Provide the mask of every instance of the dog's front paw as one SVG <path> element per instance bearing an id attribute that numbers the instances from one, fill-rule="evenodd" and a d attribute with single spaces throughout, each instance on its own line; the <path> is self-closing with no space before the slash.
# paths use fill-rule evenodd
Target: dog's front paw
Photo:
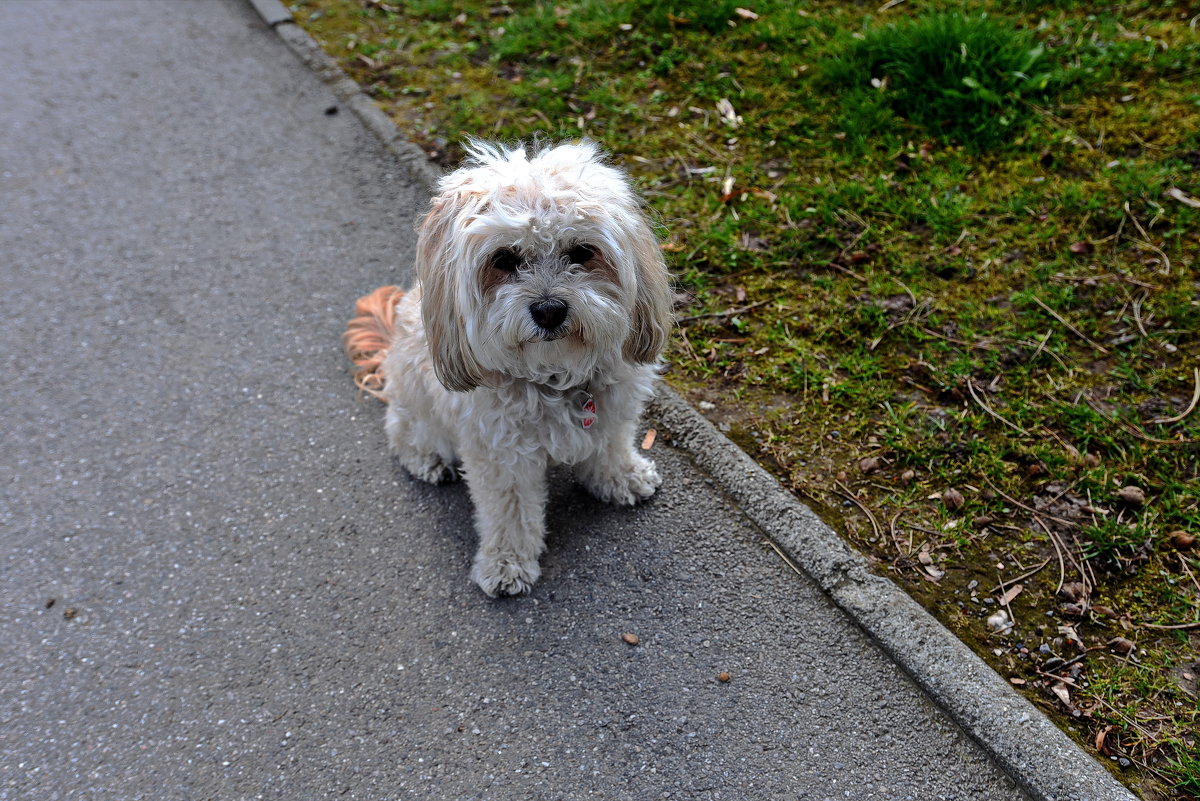
<path id="1" fill-rule="evenodd" d="M 495 597 L 499 595 L 518 595 L 529 591 L 540 576 L 540 567 L 537 559 L 521 559 L 512 554 L 486 555 L 481 552 L 476 555 L 470 577 L 488 596 Z"/>
<path id="2" fill-rule="evenodd" d="M 585 475 L 583 479 L 590 492 L 599 499 L 611 503 L 624 506 L 630 506 L 653 495 L 662 482 L 653 461 L 635 454 L 626 470 L 622 473 Z"/>

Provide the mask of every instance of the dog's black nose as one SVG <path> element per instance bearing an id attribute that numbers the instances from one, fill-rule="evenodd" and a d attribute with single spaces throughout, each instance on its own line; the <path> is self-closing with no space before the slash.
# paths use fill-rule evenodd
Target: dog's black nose
<path id="1" fill-rule="evenodd" d="M 529 308 L 530 314 L 535 323 L 541 328 L 547 331 L 552 331 L 558 328 L 566 318 L 569 306 L 563 301 L 551 299 L 547 299 L 531 304 Z"/>

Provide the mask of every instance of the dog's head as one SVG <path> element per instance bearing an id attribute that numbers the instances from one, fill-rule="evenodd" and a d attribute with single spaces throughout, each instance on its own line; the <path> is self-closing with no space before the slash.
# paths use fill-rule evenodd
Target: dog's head
<path id="1" fill-rule="evenodd" d="M 622 172 L 604 163 L 595 144 L 585 142 L 542 149 L 530 158 L 522 146 L 511 150 L 479 142 L 469 142 L 471 158 L 462 168 L 443 178 L 419 232 L 416 267 L 423 294 L 423 320 L 437 376 L 448 389 L 464 391 L 492 382 L 495 376 L 512 376 L 563 389 L 586 382 L 606 357 L 641 363 L 654 363 L 663 350 L 670 326 L 671 298 L 669 278 L 658 245 L 638 199 Z"/>

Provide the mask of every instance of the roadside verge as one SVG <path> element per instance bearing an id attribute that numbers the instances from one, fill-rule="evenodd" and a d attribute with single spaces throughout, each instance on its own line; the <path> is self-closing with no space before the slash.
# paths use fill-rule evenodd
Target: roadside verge
<path id="1" fill-rule="evenodd" d="M 649 414 L 661 423 L 662 432 L 716 480 L 742 512 L 762 530 L 791 565 L 812 579 L 903 669 L 1034 798 L 1048 801 L 1130 799 L 1133 795 L 936 620 L 890 580 L 870 573 L 865 560 L 671 389 L 665 386 Z M 422 184 L 432 187 L 441 173 L 303 29 L 293 23 L 290 13 L 276 0 L 249 0 L 262 18 L 309 68 L 321 78 L 345 107 L 354 112 L 392 155 Z"/>

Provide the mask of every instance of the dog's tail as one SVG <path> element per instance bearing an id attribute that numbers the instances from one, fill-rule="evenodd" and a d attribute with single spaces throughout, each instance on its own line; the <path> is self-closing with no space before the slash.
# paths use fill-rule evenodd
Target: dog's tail
<path id="1" fill-rule="evenodd" d="M 386 402 L 382 392 L 384 381 L 381 368 L 395 332 L 395 317 L 396 305 L 405 293 L 395 286 L 383 286 L 358 299 L 355 306 L 355 315 L 348 323 L 346 332 L 342 336 L 343 347 L 353 365 L 352 374 L 356 385 L 364 392 Z"/>

